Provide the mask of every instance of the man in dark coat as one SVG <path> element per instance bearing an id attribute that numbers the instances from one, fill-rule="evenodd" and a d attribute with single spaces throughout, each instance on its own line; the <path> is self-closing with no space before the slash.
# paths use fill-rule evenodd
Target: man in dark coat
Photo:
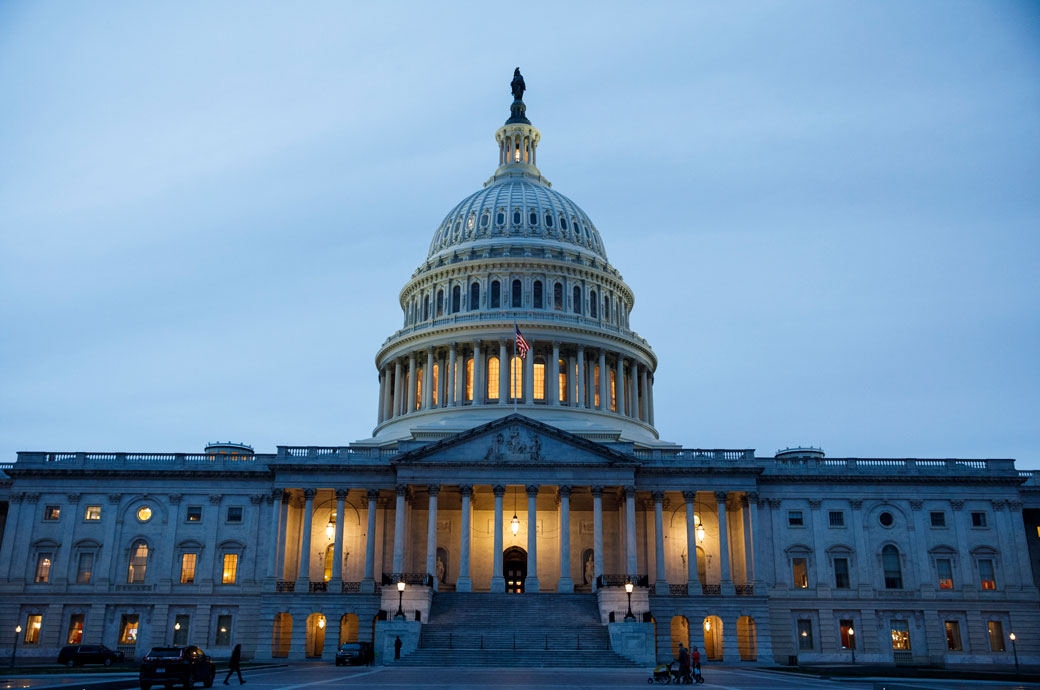
<path id="1" fill-rule="evenodd" d="M 236 643 L 229 661 L 229 670 L 223 682 L 225 684 L 229 684 L 228 679 L 231 677 L 232 673 L 237 673 L 240 684 L 244 684 L 240 668 L 241 662 L 241 645 Z"/>
<path id="2" fill-rule="evenodd" d="M 682 643 L 680 643 L 679 650 L 679 669 L 680 679 L 685 679 L 689 677 L 690 669 L 690 661 L 688 652 Z"/>

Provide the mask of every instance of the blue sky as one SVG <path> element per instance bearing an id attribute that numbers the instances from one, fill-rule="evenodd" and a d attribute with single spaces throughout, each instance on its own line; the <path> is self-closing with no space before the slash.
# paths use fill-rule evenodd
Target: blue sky
<path id="1" fill-rule="evenodd" d="M 793 444 L 822 445 L 830 456 L 1016 457 L 1020 467 L 1040 468 L 1040 5 L 1022 2 L 827 2 L 528 3 L 521 12 L 488 3 L 117 3 L 4 2 L 0 6 L 0 455 L 9 461 L 17 450 L 198 451 L 208 440 L 239 439 L 271 452 L 276 444 L 342 444 L 368 436 L 375 422 L 378 386 L 373 358 L 380 343 L 401 324 L 397 292 L 421 261 L 443 214 L 485 180 L 498 160 L 492 134 L 508 114 L 511 69 L 520 64 L 528 83 L 528 115 L 543 134 L 538 163 L 546 177 L 590 213 L 611 257 L 637 295 L 632 324 L 659 354 L 654 410 L 662 437 L 690 447 L 754 447 L 763 455 Z"/>

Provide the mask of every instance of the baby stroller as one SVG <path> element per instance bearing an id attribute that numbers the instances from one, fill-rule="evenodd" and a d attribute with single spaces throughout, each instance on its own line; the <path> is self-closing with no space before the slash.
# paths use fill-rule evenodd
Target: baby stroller
<path id="1" fill-rule="evenodd" d="M 672 665 L 674 662 L 659 665 L 654 668 L 652 675 L 648 680 L 648 684 L 668 684 L 673 682 L 673 674 L 675 678 L 675 682 L 679 682 L 678 671 L 672 671 Z"/>

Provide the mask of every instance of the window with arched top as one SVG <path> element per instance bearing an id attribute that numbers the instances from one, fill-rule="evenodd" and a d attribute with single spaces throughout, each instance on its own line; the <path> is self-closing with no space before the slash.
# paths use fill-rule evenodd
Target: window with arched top
<path id="1" fill-rule="evenodd" d="M 560 395 L 560 402 L 564 403 L 568 402 L 567 371 L 566 361 L 562 358 L 558 360 L 558 379 Z"/>
<path id="2" fill-rule="evenodd" d="M 423 309 L 423 314 L 422 318 L 424 322 L 429 319 L 430 309 L 430 300 L 429 295 L 424 296 Z"/>
<path id="3" fill-rule="evenodd" d="M 532 226 L 538 226 L 538 216 L 537 212 L 532 208 L 529 214 L 529 224 Z"/>
<path id="4" fill-rule="evenodd" d="M 510 373 L 510 398 L 514 400 L 518 400 L 522 397 L 523 385 L 523 359 L 518 356 L 513 356 L 510 361 L 511 370 Z"/>
<path id="5" fill-rule="evenodd" d="M 597 295 L 595 290 L 591 290 L 589 298 L 590 316 L 592 318 L 598 318 L 598 304 Z"/>
<path id="6" fill-rule="evenodd" d="M 144 583 L 145 579 L 149 549 L 147 543 L 143 540 L 138 540 L 131 546 L 127 580 L 128 583 Z"/>
<path id="7" fill-rule="evenodd" d="M 544 223 L 547 228 L 553 228 L 553 218 L 552 214 L 546 210 L 544 218 Z"/>
<path id="8" fill-rule="evenodd" d="M 561 311 L 564 309 L 563 286 L 561 282 L 556 282 L 553 287 L 554 310 Z"/>
<path id="9" fill-rule="evenodd" d="M 490 304 L 489 308 L 493 309 L 500 308 L 501 297 L 500 295 L 501 289 L 499 281 L 496 280 L 491 282 L 490 300 Z"/>
<path id="10" fill-rule="evenodd" d="M 478 282 L 473 282 L 470 287 L 469 302 L 469 311 L 473 311 L 479 309 L 480 295 L 480 286 Z"/>
<path id="11" fill-rule="evenodd" d="M 894 546 L 890 544 L 882 548 L 882 563 L 884 578 L 885 589 L 902 589 L 903 585 L 901 572 L 900 555 L 898 549 Z"/>
<path id="12" fill-rule="evenodd" d="M 499 396 L 499 360 L 498 356 L 488 357 L 487 370 L 487 396 L 488 400 L 498 400 Z"/>
<path id="13" fill-rule="evenodd" d="M 538 309 L 543 309 L 543 288 L 541 280 L 536 280 L 533 284 L 533 308 Z"/>
<path id="14" fill-rule="evenodd" d="M 519 226 L 522 221 L 522 217 L 521 213 L 519 209 L 514 209 L 512 216 L 512 224 L 515 226 Z"/>
<path id="15" fill-rule="evenodd" d="M 576 314 L 582 314 L 582 297 L 580 285 L 573 288 L 573 312 Z"/>
<path id="16" fill-rule="evenodd" d="M 511 287 L 511 304 L 512 308 L 520 308 L 522 305 L 522 282 L 518 279 L 513 279 Z"/>
<path id="17" fill-rule="evenodd" d="M 604 320 L 609 321 L 610 319 L 610 303 L 609 296 L 605 295 L 603 299 L 603 316 Z"/>
<path id="18" fill-rule="evenodd" d="M 461 287 L 457 285 L 452 288 L 451 313 L 456 313 L 460 311 L 461 307 Z"/>
<path id="19" fill-rule="evenodd" d="M 325 553 L 323 578 L 324 582 L 329 582 L 331 579 L 333 569 L 335 549 L 335 544 L 331 543 L 326 548 Z"/>
<path id="20" fill-rule="evenodd" d="M 415 410 L 421 409 L 422 403 L 423 388 L 422 388 L 424 372 L 422 367 L 418 367 L 415 378 L 415 389 L 416 393 L 415 406 Z"/>
<path id="21" fill-rule="evenodd" d="M 473 402 L 473 376 L 474 372 L 473 368 L 474 364 L 474 360 L 472 356 L 466 359 L 465 368 L 465 402 Z"/>
<path id="22" fill-rule="evenodd" d="M 544 402 L 546 395 L 546 376 L 545 378 L 546 363 L 544 357 L 538 357 L 534 359 L 533 370 L 533 396 L 534 400 Z"/>
<path id="23" fill-rule="evenodd" d="M 436 306 L 436 315 L 439 317 L 443 315 L 444 307 L 444 293 L 443 289 L 437 291 Z"/>

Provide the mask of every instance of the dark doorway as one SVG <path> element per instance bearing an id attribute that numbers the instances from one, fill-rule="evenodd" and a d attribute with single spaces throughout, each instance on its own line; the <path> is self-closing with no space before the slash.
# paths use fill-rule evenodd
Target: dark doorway
<path id="1" fill-rule="evenodd" d="M 524 589 L 524 584 L 527 574 L 527 553 L 524 549 L 514 546 L 505 550 L 503 554 L 503 575 L 505 582 L 507 593 L 523 593 Z"/>

